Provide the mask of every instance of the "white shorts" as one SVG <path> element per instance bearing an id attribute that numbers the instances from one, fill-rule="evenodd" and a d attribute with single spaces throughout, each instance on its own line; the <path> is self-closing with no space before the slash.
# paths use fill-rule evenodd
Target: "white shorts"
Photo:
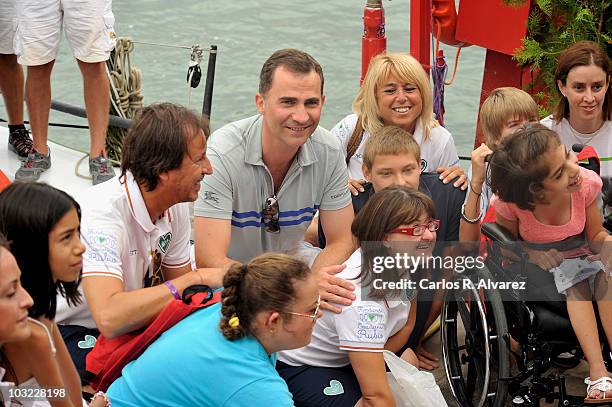
<path id="1" fill-rule="evenodd" d="M 42 65 L 52 61 L 56 58 L 60 40 L 62 26 L 75 58 L 83 62 L 92 63 L 106 61 L 115 45 L 116 39 L 113 27 L 114 21 L 114 16 L 112 12 L 112 0 L 19 0 L 17 8 L 18 24 L 14 44 L 19 63 L 28 66 Z"/>
<path id="2" fill-rule="evenodd" d="M 17 26 L 17 19 L 16 0 L 0 0 L 0 54 L 14 54 L 14 45 L 13 45 L 15 33 Z"/>

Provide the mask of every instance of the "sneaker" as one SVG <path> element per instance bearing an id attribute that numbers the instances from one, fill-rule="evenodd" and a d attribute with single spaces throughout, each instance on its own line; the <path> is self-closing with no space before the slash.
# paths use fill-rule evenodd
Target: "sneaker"
<path id="1" fill-rule="evenodd" d="M 31 182 L 38 181 L 40 174 L 51 167 L 50 150 L 48 155 L 44 155 L 33 149 L 32 150 L 15 174 L 15 181 Z"/>
<path id="2" fill-rule="evenodd" d="M 29 135 L 29 131 L 25 128 L 21 128 L 9 133 L 8 146 L 9 150 L 13 151 L 19 156 L 24 158 L 28 157 L 28 153 L 29 154 L 33 147 L 33 142 Z"/>
<path id="3" fill-rule="evenodd" d="M 116 175 L 111 164 L 106 158 L 101 155 L 89 160 L 89 165 L 90 173 L 92 177 L 92 184 L 95 185 L 99 184 L 111 179 Z"/>

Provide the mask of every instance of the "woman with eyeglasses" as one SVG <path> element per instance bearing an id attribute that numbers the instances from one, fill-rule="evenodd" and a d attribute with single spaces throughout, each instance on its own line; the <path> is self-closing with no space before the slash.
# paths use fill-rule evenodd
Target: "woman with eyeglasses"
<path id="1" fill-rule="evenodd" d="M 355 284 L 356 298 L 350 306 L 344 306 L 340 314 L 325 313 L 314 328 L 311 344 L 303 348 L 280 352 L 277 370 L 287 383 L 297 405 L 316 406 L 393 406 L 394 399 L 387 380 L 383 349 L 398 352 L 405 346 L 414 326 L 416 317 L 416 293 L 417 281 L 404 264 L 396 265 L 395 258 L 424 259 L 432 255 L 440 222 L 434 218 L 434 206 L 431 198 L 420 192 L 401 186 L 391 186 L 373 195 L 352 223 L 352 233 L 361 247 L 345 263 L 347 268 L 337 275 Z M 418 367 L 418 360 L 412 349 L 407 349 L 401 357 Z M 415 266 L 409 259 L 408 267 Z"/>
<path id="2" fill-rule="evenodd" d="M 309 344 L 315 320 L 320 316 L 319 303 L 318 279 L 303 262 L 281 254 L 270 253 L 261 255 L 242 265 L 233 265 L 224 277 L 222 302 L 195 312 L 164 333 L 138 358 L 123 369 L 122 376 L 111 385 L 107 393 L 113 407 L 128 406 L 177 405 L 186 406 L 294 406 L 293 401 L 286 384 L 275 371 L 276 353 L 281 350 L 298 348 Z"/>

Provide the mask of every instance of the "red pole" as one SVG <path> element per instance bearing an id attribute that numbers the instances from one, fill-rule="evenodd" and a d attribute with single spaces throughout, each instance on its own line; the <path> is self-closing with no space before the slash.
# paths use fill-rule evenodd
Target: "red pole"
<path id="1" fill-rule="evenodd" d="M 410 0 L 410 54 L 420 62 L 424 67 L 428 67 L 430 64 L 430 47 L 431 19 L 430 0 Z"/>
<path id="2" fill-rule="evenodd" d="M 384 10 L 382 4 L 382 0 L 368 0 L 365 8 L 363 17 L 364 23 L 364 33 L 362 39 L 362 66 L 360 84 L 363 82 L 365 76 L 371 59 L 386 50 L 386 40 L 385 27 Z"/>

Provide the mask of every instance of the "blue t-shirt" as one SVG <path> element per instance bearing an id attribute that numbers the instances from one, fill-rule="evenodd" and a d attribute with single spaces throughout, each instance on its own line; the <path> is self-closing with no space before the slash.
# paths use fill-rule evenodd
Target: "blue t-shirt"
<path id="1" fill-rule="evenodd" d="M 269 356 L 258 340 L 250 336 L 233 341 L 227 340 L 219 330 L 221 316 L 219 303 L 190 315 L 163 334 L 137 359 L 123 369 L 122 376 L 111 385 L 107 393 L 113 406 L 201 406 L 251 406 L 255 407 L 294 406 L 291 395 L 286 384 L 275 370 L 276 355 Z"/>

